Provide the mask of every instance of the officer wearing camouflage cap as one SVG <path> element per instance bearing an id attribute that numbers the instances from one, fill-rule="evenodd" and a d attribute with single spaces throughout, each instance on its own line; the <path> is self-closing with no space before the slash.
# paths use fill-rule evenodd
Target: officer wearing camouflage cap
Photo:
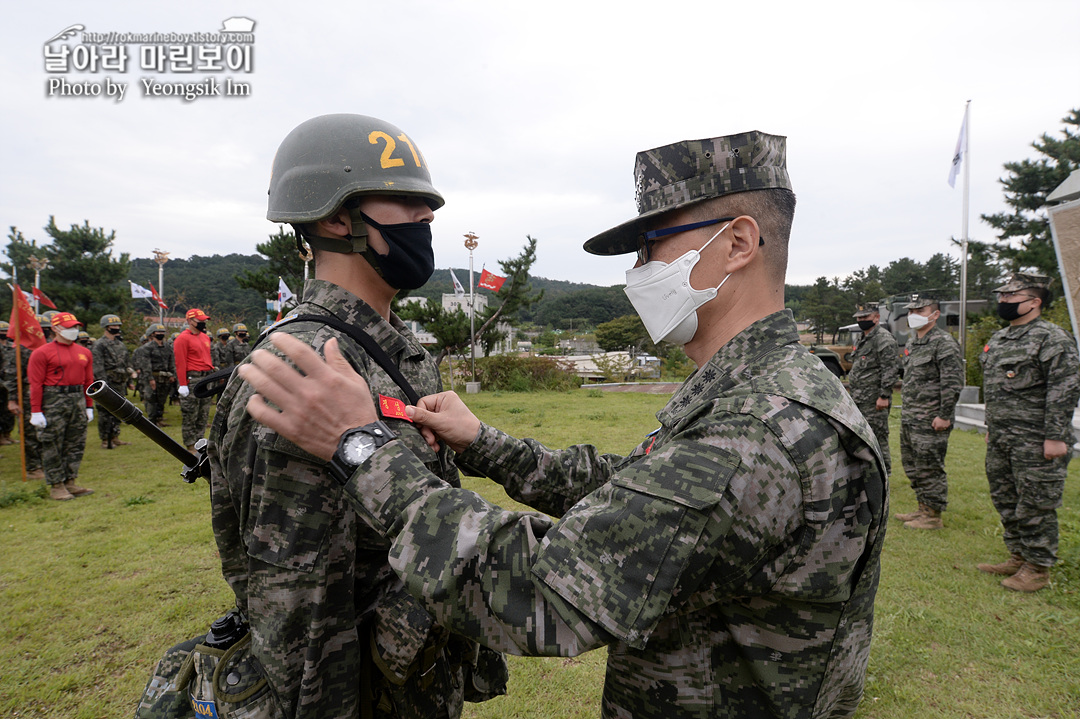
<path id="1" fill-rule="evenodd" d="M 1075 339 L 1061 328 L 1041 318 L 1041 310 L 1050 304 L 1050 278 L 1030 273 L 1014 273 L 1008 282 L 995 290 L 998 295 L 998 314 L 1010 324 L 993 335 L 979 358 L 983 369 L 987 432 L 986 470 L 992 501 L 1000 516 L 1005 546 L 1011 557 L 1002 563 L 977 564 L 978 570 L 1005 577 L 1001 582 L 1006 588 L 1023 592 L 1036 592 L 1049 584 L 1050 568 L 1057 562 L 1058 536 L 1057 507 L 1061 505 L 1071 446 L 1076 442 L 1071 422 L 1080 396 L 1080 364 Z"/>
<path id="2" fill-rule="evenodd" d="M 674 144 L 639 153 L 635 167 L 639 216 L 585 242 L 586 250 L 603 255 L 638 253 L 625 288 L 653 339 L 681 345 L 698 367 L 658 415 L 661 425 L 627 457 L 604 455 L 586 445 L 555 451 L 480 423 L 453 392 L 422 398 L 410 416 L 459 452 L 461 465 L 493 479 L 540 512 L 505 511 L 430 474 L 408 444 L 382 435 L 359 449 L 360 469 L 344 479 L 344 490 L 365 520 L 391 541 L 393 565 L 412 593 L 457 631 L 467 632 L 489 646 L 528 655 L 571 655 L 608 645 L 603 717 L 837 717 L 854 715 L 865 678 L 887 500 L 886 474 L 873 433 L 839 381 L 798 342 L 798 332 L 783 297 L 788 239 L 794 210 L 782 136 L 753 132 Z M 270 339 L 306 372 L 303 379 L 270 354 L 258 350 L 240 371 L 266 401 L 254 401 L 248 411 L 316 456 L 347 466 L 356 429 L 376 417 L 369 391 L 330 346 L 326 360 L 284 336 Z"/>
<path id="3" fill-rule="evenodd" d="M 960 346 L 949 333 L 936 325 L 941 316 L 940 306 L 936 298 L 923 294 L 913 296 L 906 306 L 908 327 L 915 331 L 905 347 L 901 416 L 901 458 L 904 469 L 918 502 L 918 508 L 912 512 L 896 514 L 896 518 L 912 529 L 936 530 L 943 527 L 942 512 L 946 509 L 948 489 L 945 461 L 957 403 L 964 381 Z"/>
<path id="4" fill-rule="evenodd" d="M 877 302 L 871 302 L 859 307 L 854 316 L 863 334 L 853 350 L 854 360 L 848 374 L 848 383 L 853 399 L 877 437 L 887 471 L 891 472 L 891 460 L 889 448 L 889 417 L 893 389 L 900 376 L 901 361 L 898 346 L 894 337 L 888 330 L 880 327 L 880 314 Z"/>
<path id="5" fill-rule="evenodd" d="M 102 380 L 119 395 L 126 396 L 127 386 L 133 372 L 130 365 L 129 352 L 122 339 L 122 322 L 120 317 L 114 314 L 106 314 L 100 318 L 99 323 L 104 331 L 102 337 L 91 347 L 94 361 L 94 375 L 97 379 Z M 129 445 L 131 443 L 119 440 L 121 421 L 108 412 L 98 415 L 98 431 L 102 449 L 112 449 L 117 446 Z"/>
<path id="6" fill-rule="evenodd" d="M 405 590 L 388 565 L 387 542 L 362 522 L 324 463 L 253 420 L 245 409 L 254 389 L 234 374 L 219 400 L 207 447 L 212 471 L 212 518 L 224 575 L 235 592 L 237 609 L 250 621 L 250 664 L 239 685 L 266 678 L 272 698 L 264 716 L 301 717 L 457 718 L 465 700 L 480 701 L 505 692 L 506 666 L 502 656 L 443 629 Z M 385 401 L 403 407 L 408 395 L 356 339 L 327 323 L 336 320 L 367 334 L 421 395 L 442 389 L 434 360 L 389 307 L 398 291 L 423 286 L 435 268 L 430 224 L 444 200 L 432 185 L 427 163 L 414 141 L 395 125 L 373 117 L 342 114 L 312 118 L 292 130 L 279 147 L 273 162 L 267 218 L 289 224 L 314 253 L 315 278 L 306 282 L 301 303 L 288 315 L 325 317 L 327 321 L 283 321 L 274 332 L 289 335 L 318 350 L 338 346 Z M 417 428 L 404 419 L 386 416 L 384 426 L 417 452 L 423 467 L 455 486 L 459 474 L 447 449 L 430 449 Z M 155 716 L 150 684 L 139 716 Z M 233 711 L 246 707 L 241 701 L 230 705 Z M 248 703 L 267 701 L 257 694 Z"/>
<path id="7" fill-rule="evenodd" d="M 132 359 L 133 364 L 139 375 L 140 393 L 144 399 L 146 417 L 160 427 L 170 426 L 164 420 L 164 410 L 175 381 L 175 359 L 172 349 L 165 344 L 167 330 L 164 324 L 151 323 L 146 330 L 147 341 L 134 351 Z"/>

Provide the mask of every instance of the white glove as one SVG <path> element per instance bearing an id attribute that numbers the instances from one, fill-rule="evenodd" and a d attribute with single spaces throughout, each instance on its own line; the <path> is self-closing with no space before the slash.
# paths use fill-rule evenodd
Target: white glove
<path id="1" fill-rule="evenodd" d="M 30 424 L 37 428 L 45 428 L 48 424 L 46 419 L 43 413 L 32 413 L 31 415 Z"/>
<path id="2" fill-rule="evenodd" d="M 189 394 L 189 389 L 187 385 L 183 385 L 178 387 L 178 393 L 180 397 L 187 397 Z"/>
<path id="3" fill-rule="evenodd" d="M 86 414 L 87 420 L 88 422 L 92 422 L 94 417 L 94 412 L 93 408 L 86 408 Z"/>

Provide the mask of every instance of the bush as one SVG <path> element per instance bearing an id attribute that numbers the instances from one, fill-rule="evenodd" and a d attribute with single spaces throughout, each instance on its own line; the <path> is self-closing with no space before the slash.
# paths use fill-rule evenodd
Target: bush
<path id="1" fill-rule="evenodd" d="M 523 357 L 507 354 L 476 359 L 477 378 L 484 390 L 493 391 L 528 392 L 542 390 L 566 391 L 580 387 L 583 381 L 564 364 L 552 358 L 531 356 Z M 468 363 L 462 368 L 468 371 Z"/>

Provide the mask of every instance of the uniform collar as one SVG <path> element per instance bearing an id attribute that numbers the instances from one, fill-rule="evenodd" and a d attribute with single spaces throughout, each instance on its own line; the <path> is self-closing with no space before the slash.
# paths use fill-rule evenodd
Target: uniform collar
<path id="1" fill-rule="evenodd" d="M 366 332 L 392 357 L 402 354 L 410 358 L 422 355 L 426 352 L 397 315 L 391 312 L 388 321 L 361 299 L 344 288 L 325 280 L 311 279 L 305 283 L 302 302 L 291 314 L 308 314 L 314 306 Z"/>

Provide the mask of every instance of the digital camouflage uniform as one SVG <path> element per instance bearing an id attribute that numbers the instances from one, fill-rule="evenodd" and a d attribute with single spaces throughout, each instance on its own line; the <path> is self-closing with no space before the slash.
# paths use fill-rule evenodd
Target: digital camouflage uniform
<path id="1" fill-rule="evenodd" d="M 107 333 L 93 344 L 92 351 L 94 366 L 94 375 L 96 379 L 105 381 L 107 385 L 124 398 L 127 393 L 127 385 L 130 377 L 129 364 L 129 351 L 120 338 L 111 338 Z M 102 443 L 119 438 L 121 421 L 108 412 L 101 412 L 97 414 L 98 432 Z"/>
<path id="2" fill-rule="evenodd" d="M 25 439 L 26 469 L 28 473 L 42 469 L 41 448 L 36 429 L 30 424 L 31 413 L 30 390 L 28 379 L 28 366 L 31 350 L 23 346 L 19 351 L 23 381 L 22 388 L 23 411 L 20 424 L 20 433 Z M 4 380 L 10 401 L 18 402 L 18 383 L 16 363 L 16 351 L 13 347 L 7 349 L 4 359 Z"/>
<path id="3" fill-rule="evenodd" d="M 283 717 L 319 719 L 360 717 L 363 680 L 370 676 L 376 717 L 458 717 L 464 698 L 479 698 L 471 689 L 481 678 L 464 678 L 462 663 L 473 658 L 477 646 L 440 628 L 418 602 L 410 597 L 387 563 L 388 541 L 365 526 L 326 469 L 327 464 L 253 421 L 244 407 L 254 391 L 235 374 L 220 399 L 210 438 L 212 518 L 223 571 L 251 625 L 252 649 Z M 396 316 L 388 323 L 354 295 L 331 283 L 317 280 L 307 282 L 304 302 L 290 314 L 332 315 L 370 334 L 390 356 L 418 393 L 427 394 L 442 389 L 436 365 Z M 373 393 L 407 401 L 405 394 L 355 341 L 327 325 L 308 321 L 287 323 L 279 329 L 320 350 L 328 339 L 337 337 L 341 351 L 370 384 Z M 457 471 L 446 449 L 433 453 L 412 424 L 389 418 L 387 422 L 422 459 L 422 466 L 457 486 Z M 506 669 L 501 657 L 485 649 L 482 656 L 497 663 L 494 693 L 502 693 Z M 379 649 L 371 664 L 371 647 Z M 261 346 L 277 353 L 270 343 Z"/>
<path id="4" fill-rule="evenodd" d="M 43 391 L 42 412 L 47 421 L 47 427 L 35 429 L 40 445 L 42 467 L 45 473 L 47 484 L 54 485 L 76 480 L 85 450 L 87 435 L 87 401 L 81 392 L 61 392 L 55 388 L 45 387 Z"/>
<path id="5" fill-rule="evenodd" d="M 392 540 L 391 566 L 441 623 L 496 649 L 524 655 L 573 655 L 609 645 L 602 709 L 603 717 L 851 717 L 861 696 L 870 645 L 887 499 L 887 482 L 871 430 L 838 380 L 802 347 L 790 312 L 784 310 L 756 322 L 736 336 L 682 385 L 658 416 L 662 427 L 626 457 L 602 455 L 589 445 L 554 452 L 531 440 L 518 440 L 484 424 L 457 464 L 497 480 L 515 498 L 546 514 L 505 511 L 432 475 L 413 452 L 415 442 L 391 441 L 376 452 L 350 479 L 345 490 L 367 521 Z"/>
<path id="6" fill-rule="evenodd" d="M 907 342 L 905 353 L 901 415 L 901 454 L 903 467 L 919 503 L 939 512 L 946 510 L 948 492 L 945 459 L 953 424 L 943 431 L 936 431 L 930 426 L 935 417 L 954 422 L 957 401 L 964 383 L 959 344 L 945 331 L 936 325 L 921 338 L 914 335 Z"/>
<path id="7" fill-rule="evenodd" d="M 1058 543 L 1057 507 L 1061 505 L 1069 454 L 1053 460 L 1044 459 L 1044 440 L 1060 440 L 1071 446 L 1076 442 L 1072 426 L 1073 413 L 1080 398 L 1080 363 L 1074 338 L 1054 324 L 1038 318 L 1028 323 L 1004 328 L 993 335 L 980 357 L 984 379 L 984 395 L 988 433 L 986 468 L 992 501 L 1001 518 L 1006 548 L 1013 554 L 1036 566 L 1049 567 L 1056 563 Z"/>
<path id="8" fill-rule="evenodd" d="M 889 420 L 893 389 L 900 376 L 901 361 L 898 346 L 892 334 L 879 324 L 859 340 L 853 352 L 854 360 L 848 375 L 849 388 L 856 405 L 863 414 L 878 440 L 887 471 L 891 472 L 891 458 L 889 448 Z M 887 409 L 878 409 L 876 403 L 879 398 L 887 399 L 891 404 Z"/>
<path id="9" fill-rule="evenodd" d="M 238 364 L 247 357 L 251 350 L 251 346 L 250 342 L 243 342 L 233 336 L 228 342 L 224 351 L 224 355 L 225 361 L 232 365 Z"/>
<path id="10" fill-rule="evenodd" d="M 139 373 L 140 392 L 145 404 L 146 416 L 154 423 L 162 421 L 165 407 L 175 383 L 175 359 L 172 349 L 164 343 L 160 345 L 151 338 L 132 353 L 133 366 Z M 150 383 L 152 378 L 157 388 L 151 388 Z"/>
<path id="11" fill-rule="evenodd" d="M 9 343 L 4 334 L 8 328 L 4 327 L 0 329 L 0 437 L 8 437 L 14 429 L 15 423 L 15 416 L 8 409 L 8 397 L 17 398 L 16 393 L 9 393 L 7 386 L 7 368 L 8 362 L 7 357 L 8 353 L 13 353 L 13 349 L 9 347 Z"/>
<path id="12" fill-rule="evenodd" d="M 233 366 L 235 363 L 231 361 L 231 356 L 227 351 L 227 343 L 223 343 L 219 339 L 215 337 L 212 342 L 211 347 L 211 355 L 213 364 L 216 369 L 224 369 Z"/>

